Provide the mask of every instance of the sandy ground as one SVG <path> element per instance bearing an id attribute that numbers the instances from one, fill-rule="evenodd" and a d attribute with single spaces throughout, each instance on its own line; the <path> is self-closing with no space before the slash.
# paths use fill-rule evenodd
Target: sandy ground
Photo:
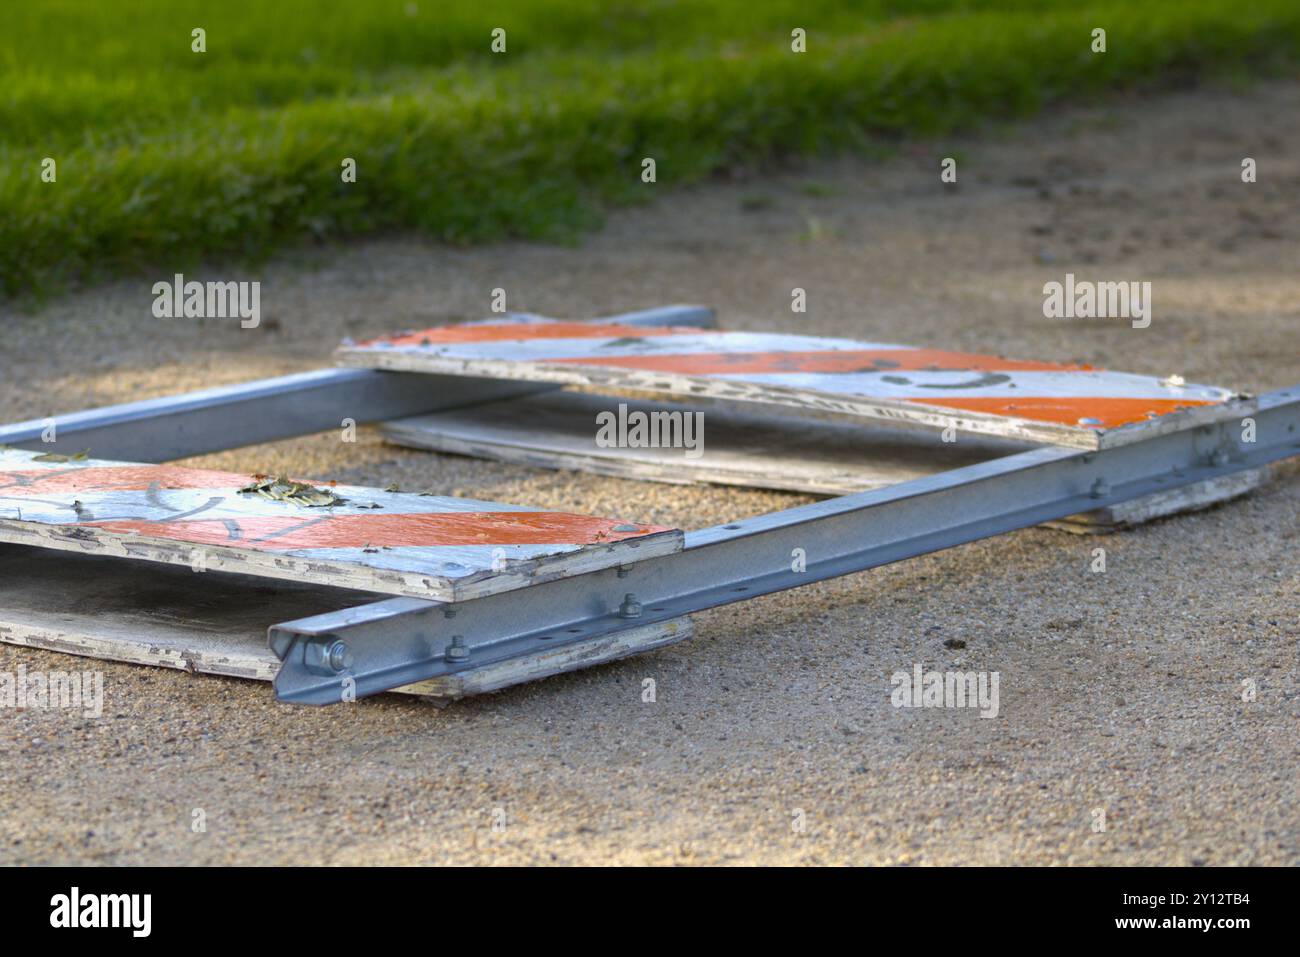
<path id="1" fill-rule="evenodd" d="M 393 696 L 321 710 L 278 705 L 265 685 L 104 663 L 107 705 L 100 721 L 51 710 L 0 712 L 0 861 L 12 863 L 837 863 L 1300 864 L 1299 482 L 1291 465 L 1268 490 L 1236 503 L 1107 538 L 1108 572 L 1089 572 L 1095 540 L 1036 529 L 698 616 L 696 640 L 638 658 L 437 709 Z M 0 313 L 0 415 L 9 421 L 322 365 L 338 337 L 485 316 L 492 288 L 505 288 L 510 308 L 583 317 L 677 300 L 713 303 L 726 325 L 840 335 L 1093 363 L 1258 391 L 1300 382 L 1300 125 L 1300 84 L 1113 100 L 954 142 L 913 144 L 885 163 L 837 160 L 675 192 L 617 216 L 578 249 L 516 244 L 458 251 L 403 238 L 295 252 L 264 268 L 228 267 L 189 277 L 262 280 L 263 328 L 152 318 L 150 285 L 172 268 L 53 301 L 38 315 Z M 402 451 L 367 436 L 353 446 L 326 435 L 205 458 L 204 464 L 414 487 L 695 527 L 806 501 L 781 494 L 639 484 Z M 1096 280 L 1152 280 L 1154 323 L 1143 331 L 1112 320 L 1051 322 L 1041 317 L 1042 284 L 1070 272 Z M 890 674 L 919 662 L 927 668 L 998 671 L 1001 713 L 892 708 Z M 66 656 L 0 647 L 0 671 L 84 667 Z M 959 185 L 939 183 L 939 157 L 959 158 Z M 790 312 L 794 286 L 808 290 L 808 314 Z M 1258 161 L 1258 183 L 1240 182 L 1245 156 Z M 657 702 L 640 700 L 645 677 L 657 681 Z M 1242 680 L 1255 679 L 1257 699 L 1242 701 Z M 206 832 L 190 829 L 195 808 L 206 814 Z"/>

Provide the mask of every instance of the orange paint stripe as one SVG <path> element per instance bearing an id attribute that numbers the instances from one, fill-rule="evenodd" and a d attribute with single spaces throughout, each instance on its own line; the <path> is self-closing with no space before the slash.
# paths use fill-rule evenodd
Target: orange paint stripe
<path id="1" fill-rule="evenodd" d="M 700 329 L 687 327 L 646 327 L 615 324 L 594 324 L 579 322 L 553 322 L 555 323 L 445 326 L 369 340 L 357 344 L 362 347 L 384 342 L 395 346 L 415 346 L 427 344 L 461 343 L 497 341 L 519 341 L 558 338 L 572 338 L 577 339 L 619 337 L 640 338 L 692 334 L 700 334 Z"/>
<path id="2" fill-rule="evenodd" d="M 565 513 L 537 512 L 504 512 L 496 513 L 449 513 L 344 515 L 301 517 L 261 516 L 232 520 L 187 520 L 168 522 L 129 520 L 80 523 L 112 532 L 141 535 L 201 544 L 230 546 L 260 551 L 283 551 L 314 548 L 415 547 L 466 545 L 590 544 L 619 541 L 671 529 L 640 524 L 634 532 L 615 532 L 616 520 Z"/>
<path id="3" fill-rule="evenodd" d="M 895 349 L 891 350 L 855 350 L 790 352 L 718 353 L 592 357 L 545 360 L 550 362 L 636 369 L 694 375 L 729 374 L 884 372 L 895 371 L 1085 371 L 1093 368 L 1086 365 L 1072 365 L 925 349 Z"/>
<path id="4" fill-rule="evenodd" d="M 1077 426 L 1082 418 L 1098 419 L 1101 424 L 1088 426 L 1095 429 L 1110 428 L 1148 420 L 1150 412 L 1161 416 L 1183 408 L 1215 404 L 1204 400 L 1117 398 L 992 397 L 942 398 L 916 397 L 905 400 L 921 404 Z"/>
<path id="5" fill-rule="evenodd" d="M 131 465 L 78 467 L 74 465 L 66 469 L 0 471 L 0 495 L 10 497 L 83 492 L 145 490 L 155 485 L 165 489 L 238 489 L 251 483 L 254 479 L 252 475 L 171 466 L 149 465 Z"/>

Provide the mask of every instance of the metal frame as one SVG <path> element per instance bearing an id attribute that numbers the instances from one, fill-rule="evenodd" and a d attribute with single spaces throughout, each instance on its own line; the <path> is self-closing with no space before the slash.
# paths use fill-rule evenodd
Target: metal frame
<path id="1" fill-rule="evenodd" d="M 269 645 L 282 664 L 274 683 L 279 700 L 311 704 L 338 702 L 604 637 L 698 611 L 863 570 L 1069 515 L 1253 468 L 1300 453 L 1300 385 L 1261 396 L 1254 412 L 1255 442 L 1245 442 L 1239 418 L 1158 434 L 1122 446 L 1086 451 L 1048 446 L 881 489 L 841 497 L 686 534 L 684 551 L 456 604 L 401 597 L 271 626 Z M 314 372 L 54 418 L 60 442 L 94 444 L 95 455 L 158 461 L 336 428 L 345 416 L 359 423 L 467 405 L 552 388 L 524 383 L 351 370 Z M 678 306 L 609 318 L 649 324 L 712 324 L 712 312 L 701 307 Z M 0 444 L 37 448 L 45 421 L 0 427 Z M 342 642 L 348 654 L 327 654 Z"/>
<path id="2" fill-rule="evenodd" d="M 157 463 L 340 428 L 345 418 L 364 424 L 552 390 L 558 385 L 341 368 L 330 368 L 0 426 L 0 444 L 22 449 L 49 451 L 91 449 L 97 458 Z M 670 325 L 710 328 L 716 324 L 714 311 L 702 306 L 674 305 L 609 317 L 607 321 L 636 325 Z M 44 442 L 43 435 L 53 425 L 54 442 Z"/>

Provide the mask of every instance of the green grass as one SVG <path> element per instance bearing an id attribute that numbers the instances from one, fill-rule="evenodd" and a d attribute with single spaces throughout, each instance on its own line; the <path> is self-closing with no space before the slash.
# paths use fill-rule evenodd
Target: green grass
<path id="1" fill-rule="evenodd" d="M 1250 70 L 1300 53 L 1300 5 L 1293 0 L 1153 0 L 1143 3 L 772 0 L 695 0 L 632 2 L 534 0 L 457 4 L 396 0 L 267 0 L 205 4 L 177 0 L 54 0 L 7 9 L 0 39 L 0 288 L 9 295 L 148 269 L 168 269 L 211 256 L 262 257 L 285 242 L 409 227 L 453 243 L 513 236 L 565 240 L 598 223 L 603 208 L 639 201 L 737 164 L 757 164 L 782 155 L 873 148 L 884 137 L 942 134 L 990 116 L 1022 116 L 1055 99 L 1207 70 Z M 790 53 L 789 34 L 795 25 L 808 30 L 808 53 Z M 1100 25 L 1108 32 L 1108 53 L 1092 54 L 1089 31 Z M 492 28 L 507 29 L 508 53 L 489 52 Z M 642 184 L 640 160 L 655 157 L 658 183 Z M 207 53 L 190 52 L 190 30 L 207 29 Z M 357 160 L 357 183 L 340 182 L 342 158 Z M 58 182 L 41 182 L 41 159 L 57 160 Z"/>

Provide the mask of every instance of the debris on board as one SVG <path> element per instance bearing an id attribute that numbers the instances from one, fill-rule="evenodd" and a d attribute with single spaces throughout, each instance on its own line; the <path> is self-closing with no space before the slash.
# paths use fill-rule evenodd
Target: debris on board
<path id="1" fill-rule="evenodd" d="M 330 490 L 316 487 L 308 483 L 298 482 L 282 477 L 258 476 L 256 481 L 237 490 L 241 493 L 257 495 L 270 500 L 286 502 L 304 507 L 330 507 L 347 501 Z"/>
<path id="2" fill-rule="evenodd" d="M 56 463 L 65 462 L 78 462 L 88 459 L 90 449 L 85 449 L 73 454 L 68 455 L 50 452 L 35 456 L 31 461 Z"/>

